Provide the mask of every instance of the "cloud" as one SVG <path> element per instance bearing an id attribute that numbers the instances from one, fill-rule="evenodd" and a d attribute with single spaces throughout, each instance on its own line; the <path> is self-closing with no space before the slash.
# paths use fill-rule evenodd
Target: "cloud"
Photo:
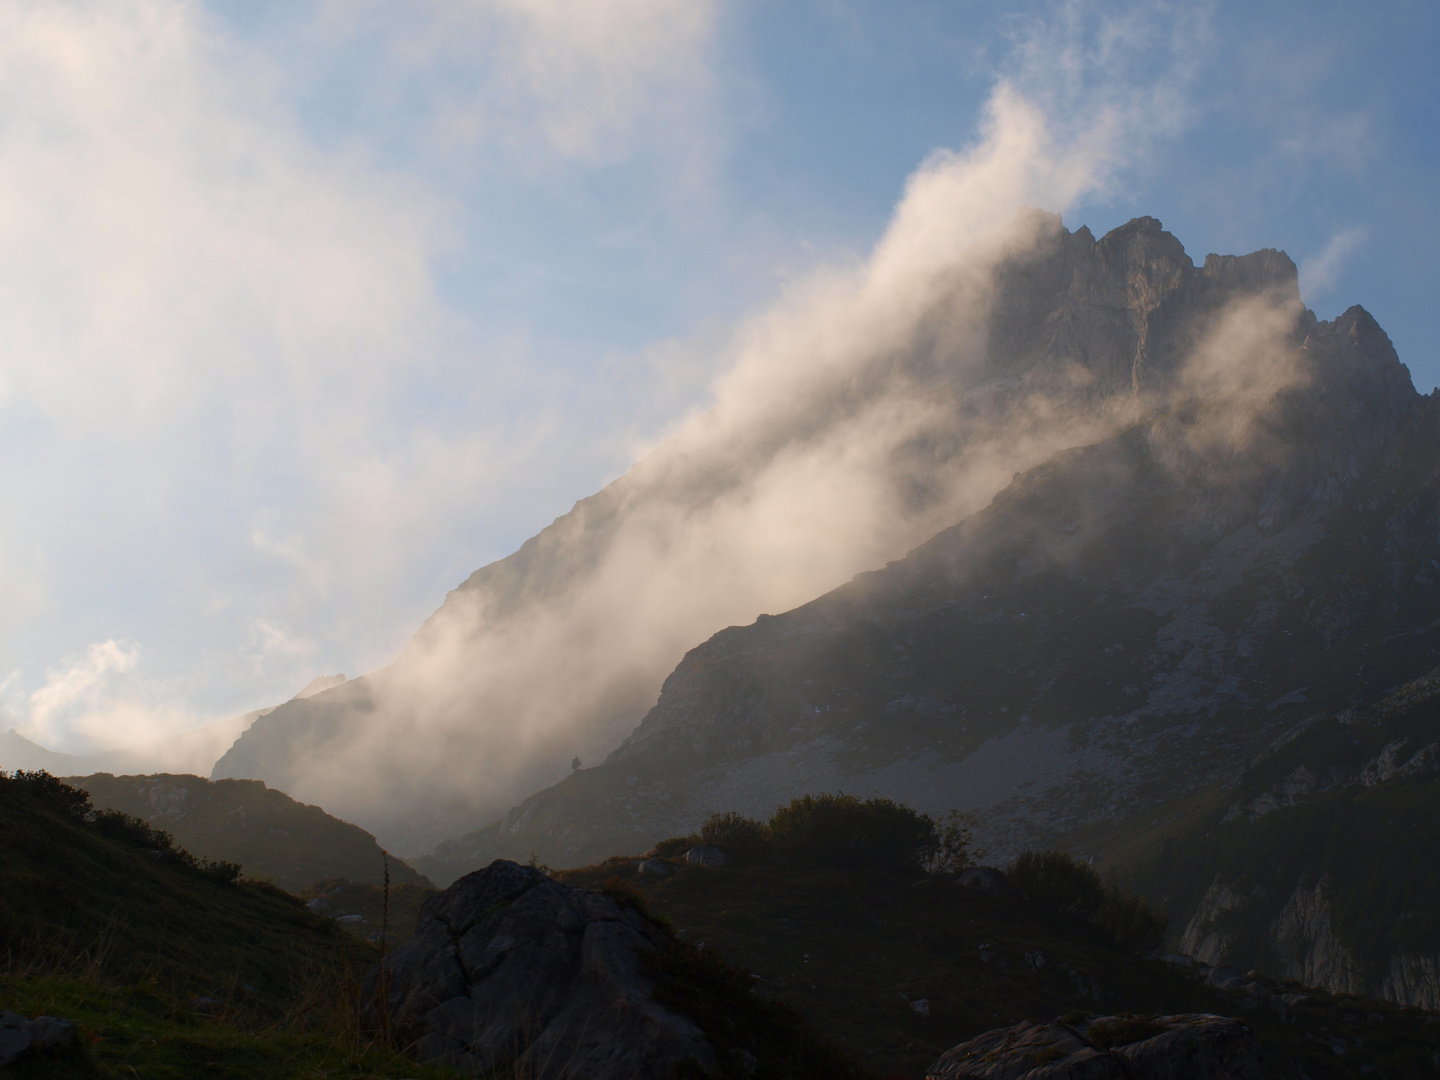
<path id="1" fill-rule="evenodd" d="M 393 667 L 316 703 L 342 709 L 359 694 L 371 696 L 339 725 L 346 740 L 286 752 L 287 789 L 412 847 L 437 827 L 433 815 L 447 801 L 466 814 L 498 813 L 536 787 L 557 780 L 573 755 L 598 760 L 629 732 L 683 652 L 724 626 L 795 606 L 894 557 L 984 505 L 1011 477 L 1065 447 L 1100 438 L 1131 412 L 1128 396 L 1081 405 L 1084 373 L 1065 370 L 1003 388 L 986 383 L 991 307 L 1000 263 L 1019 264 L 1059 242 L 1059 220 L 1026 207 L 1062 209 L 1107 191 L 1117 175 L 1184 116 L 1170 98 L 1131 76 L 1120 90 L 1082 65 L 1101 61 L 1125 71 L 1126 47 L 1150 49 L 1156 36 L 1087 24 L 1071 29 L 1087 41 L 1110 33 L 1103 46 L 1075 47 L 1074 99 L 1029 93 L 1026 80 L 1044 67 L 1040 45 L 990 95 L 980 137 L 968 148 L 932 153 L 911 176 L 886 230 L 867 257 L 818 267 L 737 327 L 721 354 L 708 406 L 677 421 L 625 476 L 532 543 L 509 567 L 479 573 L 494 584 L 455 592 Z M 1168 88 L 1176 75 L 1162 65 L 1152 77 Z"/>
<path id="2" fill-rule="evenodd" d="M 1345 260 L 1365 242 L 1369 235 L 1364 228 L 1351 227 L 1334 234 L 1321 251 L 1313 256 L 1302 259 L 1299 267 L 1301 294 L 1312 301 L 1332 293 L 1336 287 Z"/>
<path id="3" fill-rule="evenodd" d="M 65 668 L 49 670 L 45 685 L 30 694 L 24 730 L 38 740 L 50 741 L 64 728 L 104 742 L 117 719 L 128 727 L 132 717 L 133 704 L 115 701 L 116 684 L 135 671 L 139 660 L 139 648 L 132 643 L 123 645 L 112 639 L 90 645 L 82 656 L 71 660 Z M 150 723 L 147 708 L 145 722 Z"/>
<path id="4" fill-rule="evenodd" d="M 354 88 L 374 108 L 414 125 L 416 101 L 425 102 L 420 125 L 440 150 L 479 145 L 499 146 L 531 159 L 540 152 L 570 161 L 611 164 L 642 150 L 673 151 L 678 144 L 693 152 L 703 129 L 714 135 L 713 85 L 718 6 L 713 0 L 428 0 L 419 2 L 325 0 L 309 26 L 306 49 L 314 56 L 330 55 L 337 66 L 357 44 L 372 58 L 364 85 Z"/>

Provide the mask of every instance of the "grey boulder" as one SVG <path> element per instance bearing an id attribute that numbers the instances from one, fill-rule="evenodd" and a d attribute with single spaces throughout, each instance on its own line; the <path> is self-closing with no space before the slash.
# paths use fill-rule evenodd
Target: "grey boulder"
<path id="1" fill-rule="evenodd" d="M 1259 1044 L 1243 1021 L 1206 1014 L 1183 1014 L 1138 1021 L 1133 1018 L 1102 1017 L 1074 1027 L 1056 1021 L 1036 1024 L 1025 1023 L 988 1032 L 946 1051 L 926 1072 L 926 1080 L 1262 1080 Z"/>
<path id="2" fill-rule="evenodd" d="M 11 1011 L 0 1011 L 0 1067 L 8 1066 L 29 1052 L 59 1049 L 72 1045 L 76 1039 L 76 1027 L 71 1021 L 43 1015 L 32 1020 Z"/>
<path id="3" fill-rule="evenodd" d="M 687 864 L 700 865 L 717 868 L 724 867 L 727 861 L 726 853 L 719 848 L 709 845 L 700 844 L 692 847 L 684 854 L 684 859 Z"/>
<path id="4" fill-rule="evenodd" d="M 642 971 L 642 959 L 667 942 L 664 933 L 633 909 L 609 896 L 556 882 L 537 869 L 497 860 L 485 869 L 466 875 L 423 905 L 414 934 L 365 978 L 361 995 L 369 1022 L 387 1025 L 413 1043 L 419 1055 L 477 1075 L 501 1067 L 536 1078 L 585 1077 L 589 1080 L 662 1080 L 688 1057 L 708 1069 L 717 1058 L 697 1024 L 654 1000 L 655 982 Z"/>

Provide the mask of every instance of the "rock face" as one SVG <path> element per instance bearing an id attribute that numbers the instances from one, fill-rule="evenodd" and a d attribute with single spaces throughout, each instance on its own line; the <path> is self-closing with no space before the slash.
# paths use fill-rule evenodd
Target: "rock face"
<path id="1" fill-rule="evenodd" d="M 1060 1023 L 1022 1024 L 989 1032 L 949 1050 L 926 1071 L 926 1080 L 1262 1080 L 1259 1043 L 1241 1021 L 1203 1014 L 1186 1014 L 1141 1021 L 1134 1018 L 1101 1017 L 1076 1028 Z"/>
<path id="2" fill-rule="evenodd" d="M 1042 214 L 1032 224 L 1033 240 L 978 274 L 949 278 L 908 332 L 857 359 L 836 385 L 804 386 L 742 429 L 660 448 L 615 483 L 583 501 L 508 557 L 478 570 L 453 592 L 392 667 L 283 706 L 254 724 L 216 766 L 214 777 L 255 777 L 373 830 L 391 847 L 416 850 L 486 822 L 565 774 L 574 755 L 599 761 L 636 727 L 684 651 L 729 624 L 749 622 L 761 611 L 785 610 L 903 552 L 982 507 L 1016 469 L 1029 470 L 1061 449 L 1111 435 L 1144 401 L 1176 391 L 1196 344 L 1231 303 L 1277 299 L 1299 311 L 1296 267 L 1281 251 L 1207 257 L 1200 267 L 1153 218 L 1139 218 L 1098 239 Z M 794 516 L 801 558 L 783 570 L 773 561 L 748 557 L 781 533 L 766 519 L 731 520 L 725 507 L 749 505 L 767 471 L 811 454 L 836 462 L 834 447 L 844 447 L 846 490 L 877 491 L 879 528 L 872 543 L 857 544 L 856 505 L 837 528 L 819 513 Z M 1354 383 L 1363 405 L 1312 414 L 1317 426 L 1348 439 L 1342 473 L 1415 397 L 1398 363 L 1357 375 L 1336 359 L 1346 349 L 1381 361 L 1389 342 L 1358 309 L 1331 325 L 1301 320 L 1296 345 L 1312 337 L 1306 375 Z M 411 733 L 443 727 L 448 756 L 509 761 L 517 715 L 536 710 L 526 742 L 544 747 L 477 785 L 468 773 L 460 784 L 426 755 Z M 654 560 L 643 580 L 657 580 L 676 550 L 697 552 L 665 596 L 646 603 L 611 578 L 619 567 Z M 893 697 L 907 719 L 956 703 L 899 688 Z M 850 438 L 849 424 L 879 403 L 896 406 L 875 437 Z M 388 763 L 374 784 L 354 783 L 349 754 L 355 768 L 377 759 Z M 499 642 L 532 641 L 540 659 L 504 652 Z M 1255 508 L 1235 506 L 1223 511 L 1232 523 Z M 1332 477 L 1322 469 L 1310 478 L 1319 491 Z M 494 793 L 494 800 L 477 805 L 475 790 Z M 557 732 L 553 745 L 532 733 Z M 462 820 L 445 822 L 451 803 Z"/>
<path id="3" fill-rule="evenodd" d="M 1198 812 L 1163 824 L 1145 841 L 1108 860 L 1105 871 L 1148 896 L 1163 900 L 1177 929 L 1179 948 L 1204 963 L 1260 971 L 1334 993 L 1376 997 L 1415 1007 L 1434 1008 L 1440 1001 L 1440 783 L 1430 763 L 1440 734 L 1440 667 L 1381 692 L 1377 701 L 1311 713 L 1284 728 Z M 1425 652 L 1436 648 L 1424 629 L 1405 634 Z M 1413 575 L 1400 579 L 1396 593 L 1428 588 Z M 1391 551 L 1402 551 L 1404 530 L 1388 529 Z M 1396 630 L 1406 622 L 1402 608 L 1389 616 Z M 1417 517 L 1435 522 L 1433 507 Z M 1399 577 L 1393 565 L 1382 569 L 1386 577 Z"/>
<path id="4" fill-rule="evenodd" d="M 886 566 L 793 610 L 722 631 L 689 653 L 664 683 L 655 707 L 609 758 L 531 797 L 490 826 L 445 845 L 416 865 L 435 877 L 500 856 L 537 852 L 552 866 L 580 864 L 688 832 L 717 810 L 764 816 L 796 794 L 832 790 L 895 798 L 935 815 L 958 809 L 977 815 L 977 842 L 1001 857 L 1144 814 L 1161 802 L 1227 782 L 1283 733 L 1322 709 L 1346 709 L 1434 666 L 1440 648 L 1433 538 L 1440 519 L 1440 400 L 1418 398 L 1382 330 L 1358 307 L 1329 324 L 1300 313 L 1282 336 L 1280 366 L 1295 373 L 1286 388 L 1249 405 L 1178 404 L 1110 439 L 1068 451 L 1014 480 L 989 506 Z M 1301 798 L 1304 775 L 1276 798 Z"/>
<path id="5" fill-rule="evenodd" d="M 661 944 L 661 934 L 632 908 L 599 893 L 563 885 L 528 867 L 501 861 L 463 878 L 424 905 L 414 934 L 367 977 L 361 992 L 371 1021 L 379 1022 L 387 1009 L 389 1023 L 413 1039 L 420 1055 L 477 1074 L 513 1062 L 517 1075 L 553 1078 L 583 1076 L 595 1080 L 664 1080 L 685 1058 L 712 1067 L 715 1056 L 697 1024 L 653 1000 L 654 982 L 642 972 L 642 958 Z"/>

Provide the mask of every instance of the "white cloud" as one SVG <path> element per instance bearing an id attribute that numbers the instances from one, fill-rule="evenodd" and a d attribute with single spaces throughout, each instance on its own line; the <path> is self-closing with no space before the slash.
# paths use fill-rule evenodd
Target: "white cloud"
<path id="1" fill-rule="evenodd" d="M 45 685 L 29 695 L 25 730 L 40 741 L 51 741 L 64 730 L 102 739 L 109 735 L 116 720 L 130 721 L 131 704 L 115 701 L 114 690 L 119 678 L 134 672 L 139 660 L 139 647 L 133 644 L 123 645 L 113 639 L 89 645 L 82 657 L 72 659 L 65 668 L 49 670 Z"/>
<path id="2" fill-rule="evenodd" d="M 1299 266 L 1299 273 L 1301 292 L 1308 302 L 1327 295 L 1334 291 L 1346 259 L 1366 241 L 1368 234 L 1364 228 L 1352 227 L 1340 231 L 1333 235 L 1320 252 L 1302 259 Z"/>
<path id="3" fill-rule="evenodd" d="M 430 0 L 402 4 L 391 0 L 323 0 L 307 47 L 319 55 L 363 42 L 378 62 L 367 70 L 367 104 L 413 122 L 415 100 L 424 100 L 422 127 L 443 145 L 498 144 L 529 156 L 542 149 L 563 159 L 613 163 L 640 149 L 694 152 L 701 127 L 713 128 L 713 50 L 719 6 L 712 0 Z"/>

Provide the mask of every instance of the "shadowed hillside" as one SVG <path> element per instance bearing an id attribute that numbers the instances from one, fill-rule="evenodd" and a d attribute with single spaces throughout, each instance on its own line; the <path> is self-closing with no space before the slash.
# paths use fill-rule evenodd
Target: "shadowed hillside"
<path id="1" fill-rule="evenodd" d="M 141 818 L 172 834 L 181 845 L 198 855 L 238 863 L 249 877 L 270 880 L 294 892 L 323 879 L 342 878 L 373 885 L 382 884 L 386 863 L 375 838 L 357 826 L 336 819 L 318 807 L 302 804 L 258 781 L 236 780 L 211 781 L 197 776 L 165 774 L 126 776 L 96 775 L 66 780 L 88 791 L 96 807 L 110 807 Z M 429 882 L 396 857 L 389 857 L 389 872 L 393 883 L 424 885 Z"/>

